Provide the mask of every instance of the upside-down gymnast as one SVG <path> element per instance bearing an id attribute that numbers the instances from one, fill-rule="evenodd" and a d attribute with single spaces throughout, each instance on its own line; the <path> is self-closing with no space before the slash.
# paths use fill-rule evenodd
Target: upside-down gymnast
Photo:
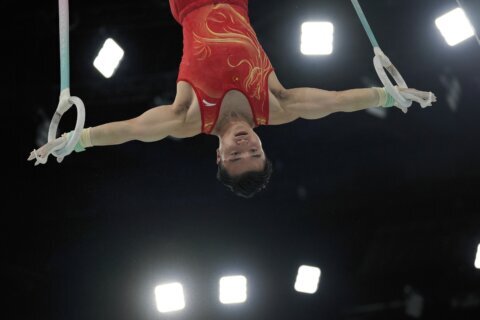
<path id="1" fill-rule="evenodd" d="M 272 166 L 254 129 L 259 126 L 284 124 L 300 119 L 319 119 L 335 112 L 351 112 L 373 107 L 390 107 L 398 105 L 384 88 L 365 88 L 340 91 L 328 91 L 315 88 L 284 88 L 277 78 L 270 61 L 258 40 L 249 20 L 248 11 L 248 0 L 169 0 L 172 13 L 176 21 L 182 25 L 184 49 L 178 75 L 176 96 L 172 104 L 155 107 L 132 119 L 108 123 L 83 130 L 75 151 L 80 152 L 92 146 L 116 145 L 135 140 L 146 142 L 154 142 L 169 136 L 180 138 L 192 137 L 202 133 L 219 137 L 216 159 L 218 165 L 217 178 L 237 195 L 249 198 L 266 187 L 272 172 Z M 68 132 L 31 153 L 28 160 L 33 160 L 38 156 L 44 158 L 67 142 Z M 411 89 L 401 89 L 400 94 L 408 93 L 411 101 L 426 103 L 430 93 Z"/>

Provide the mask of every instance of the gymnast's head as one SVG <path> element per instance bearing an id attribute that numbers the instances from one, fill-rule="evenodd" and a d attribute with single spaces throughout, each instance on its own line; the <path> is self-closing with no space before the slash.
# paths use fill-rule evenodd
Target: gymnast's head
<path id="1" fill-rule="evenodd" d="M 218 135 L 220 142 L 217 151 L 217 162 L 218 166 L 217 179 L 237 195 L 246 198 L 250 198 L 265 188 L 269 181 L 272 171 L 272 164 L 265 155 L 260 138 L 247 123 L 241 121 L 230 124 L 222 133 Z"/>

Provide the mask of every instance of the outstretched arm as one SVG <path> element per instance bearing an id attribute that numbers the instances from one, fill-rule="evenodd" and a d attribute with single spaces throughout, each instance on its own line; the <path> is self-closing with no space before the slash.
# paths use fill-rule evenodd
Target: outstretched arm
<path id="1" fill-rule="evenodd" d="M 160 140 L 180 130 L 185 120 L 185 112 L 179 108 L 172 105 L 167 105 L 150 109 L 141 115 L 135 118 L 123 121 L 108 123 L 91 128 L 90 133 L 91 144 L 95 146 L 118 145 L 129 141 L 136 140 L 146 142 L 152 142 Z"/>
<path id="2" fill-rule="evenodd" d="M 170 135 L 177 136 L 191 136 L 192 134 L 185 127 L 186 109 L 178 107 L 174 105 L 165 105 L 167 106 L 156 107 L 149 110 L 137 117 L 128 120 L 108 123 L 83 130 L 79 142 L 75 148 L 76 152 L 83 151 L 86 147 L 99 146 L 116 145 L 135 140 L 146 142 L 151 142 L 160 140 Z M 60 137 L 31 152 L 28 160 L 37 160 L 35 165 L 46 162 L 50 153 L 59 148 L 62 148 L 67 142 L 67 133 Z M 61 162 L 63 158 L 56 159 Z"/>
<path id="3" fill-rule="evenodd" d="M 386 107 L 397 106 L 397 102 L 388 94 L 384 88 L 373 88 L 353 89 L 342 91 L 329 91 L 313 88 L 296 88 L 292 89 L 284 89 L 280 95 L 280 102 L 285 113 L 287 122 L 292 121 L 298 118 L 311 119 L 318 119 L 335 112 L 352 112 L 362 110 L 373 107 Z M 419 91 L 412 88 L 399 88 L 400 93 L 404 98 L 418 103 L 423 107 L 429 106 L 437 100 L 434 94 L 430 92 Z"/>
<path id="4" fill-rule="evenodd" d="M 300 118 L 307 119 L 318 119 L 335 112 L 352 112 L 361 110 L 372 107 L 380 106 L 380 97 L 379 92 L 376 88 L 355 89 L 340 91 L 330 91 L 313 88 L 296 88 L 292 89 L 286 89 L 281 96 L 281 104 L 286 112 Z"/>

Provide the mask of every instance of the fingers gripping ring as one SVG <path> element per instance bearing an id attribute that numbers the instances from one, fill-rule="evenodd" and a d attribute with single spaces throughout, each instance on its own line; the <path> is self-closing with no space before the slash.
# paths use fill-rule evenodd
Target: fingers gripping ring
<path id="1" fill-rule="evenodd" d="M 38 163 L 45 164 L 47 161 L 48 157 L 42 157 L 37 154 L 37 150 L 34 149 L 32 152 L 34 155 L 37 162 Z"/>
<path id="2" fill-rule="evenodd" d="M 398 107 L 405 113 L 407 112 L 407 108 L 411 106 L 412 101 L 405 99 L 399 92 L 398 88 L 408 88 L 407 84 L 401 75 L 389 59 L 382 51 L 379 47 L 374 47 L 375 55 L 373 60 L 376 71 L 382 83 L 387 91 L 395 100 L 398 104 Z M 393 85 L 385 71 L 386 69 L 396 82 L 396 86 Z"/>
<path id="3" fill-rule="evenodd" d="M 70 97 L 69 93 L 69 89 L 66 89 L 61 92 L 59 104 L 50 124 L 48 136 L 48 141 L 50 142 L 56 139 L 57 134 L 58 126 L 63 115 L 67 111 L 74 105 L 76 106 L 77 110 L 77 117 L 75 129 L 73 134 L 68 140 L 64 147 L 61 148 L 52 152 L 53 155 L 58 158 L 62 158 L 70 154 L 74 149 L 80 138 L 82 130 L 83 130 L 85 121 L 85 108 L 83 103 L 81 99 L 77 97 Z"/>

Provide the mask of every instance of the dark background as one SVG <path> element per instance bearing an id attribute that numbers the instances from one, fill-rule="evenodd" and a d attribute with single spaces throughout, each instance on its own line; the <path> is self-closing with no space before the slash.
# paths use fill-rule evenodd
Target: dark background
<path id="1" fill-rule="evenodd" d="M 46 165 L 36 167 L 26 160 L 32 149 L 46 142 L 46 130 L 59 100 L 58 2 L 49 0 L 26 5 L 16 1 L 2 1 L 6 24 L 3 53 L 7 55 L 3 130 L 4 185 L 3 242 L 6 254 L 3 291 L 15 319 L 369 319 L 410 319 L 416 310 L 422 319 L 480 319 L 480 271 L 472 266 L 480 239 L 480 158 L 479 137 L 480 45 L 472 38 L 454 48 L 447 45 L 434 25 L 434 19 L 458 5 L 452 0 L 366 0 L 361 3 L 382 48 L 402 73 L 410 87 L 435 92 L 439 100 L 432 108 L 422 109 L 416 103 L 405 116 L 399 109 L 388 109 L 382 118 L 368 111 L 338 114 L 316 121 L 301 120 L 280 127 L 262 127 L 257 130 L 275 170 L 267 190 L 249 201 L 235 196 L 215 180 L 217 138 L 203 135 L 187 140 L 168 139 L 154 143 L 133 142 L 118 146 L 95 148 L 67 157 L 61 165 L 52 157 Z M 151 107 L 174 101 L 175 82 L 182 51 L 182 30 L 171 15 L 167 0 L 78 1 L 70 1 L 71 43 L 71 92 L 86 102 L 86 127 L 134 117 Z M 265 1 L 250 1 L 250 20 L 284 87 L 310 87 L 337 90 L 380 85 L 372 64 L 373 51 L 350 1 Z M 301 22 L 308 20 L 330 20 L 335 26 L 335 52 L 329 56 L 305 57 L 299 52 Z M 153 290 L 158 283 L 182 281 L 188 301 L 185 311 L 163 316 L 156 311 Z M 247 304 L 225 307 L 218 302 L 218 277 L 238 273 L 248 277 L 249 293 Z M 106 80 L 91 65 L 106 37 L 112 37 L 125 49 L 125 58 L 114 77 Z M 318 293 L 312 295 L 298 294 L 293 288 L 296 272 L 301 263 L 317 266 L 323 270 Z M 72 130 L 76 112 L 71 111 L 62 119 L 61 130 Z"/>

